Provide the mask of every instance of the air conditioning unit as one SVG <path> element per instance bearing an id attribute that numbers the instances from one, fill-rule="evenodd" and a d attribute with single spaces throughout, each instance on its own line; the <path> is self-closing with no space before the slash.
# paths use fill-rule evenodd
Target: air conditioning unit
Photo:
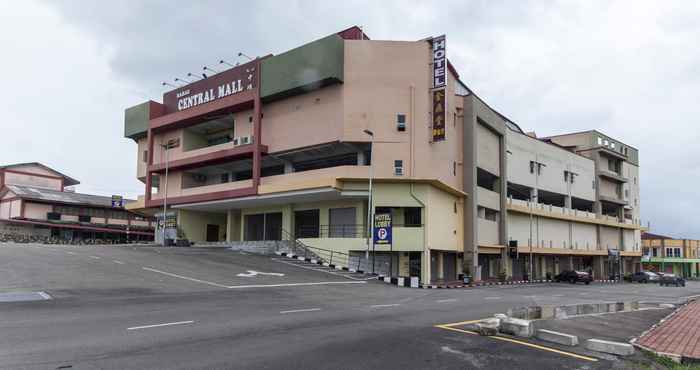
<path id="1" fill-rule="evenodd" d="M 253 143 L 252 142 L 252 136 L 244 136 L 240 138 L 241 140 L 241 145 L 245 145 Z"/>
<path id="2" fill-rule="evenodd" d="M 239 137 L 235 137 L 234 139 L 233 137 L 233 144 L 234 146 L 238 146 L 241 145 L 240 142 L 241 141 Z"/>

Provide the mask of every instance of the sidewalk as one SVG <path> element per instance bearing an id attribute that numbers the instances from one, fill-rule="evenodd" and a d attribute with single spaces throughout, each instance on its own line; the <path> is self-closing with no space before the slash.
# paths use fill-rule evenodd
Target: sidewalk
<path id="1" fill-rule="evenodd" d="M 679 360 L 700 360 L 700 301 L 694 300 L 681 308 L 637 339 L 635 344 L 661 355 L 666 355 L 671 357 L 675 357 Z"/>

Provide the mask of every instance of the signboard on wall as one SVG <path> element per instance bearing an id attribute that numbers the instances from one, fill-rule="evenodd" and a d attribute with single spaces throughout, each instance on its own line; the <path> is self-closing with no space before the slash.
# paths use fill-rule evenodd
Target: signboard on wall
<path id="1" fill-rule="evenodd" d="M 374 219 L 374 244 L 379 245 L 392 245 L 392 221 L 391 214 L 386 213 L 384 214 L 375 214 Z"/>
<path id="2" fill-rule="evenodd" d="M 122 196 L 116 195 L 112 195 L 111 200 L 111 207 L 116 208 L 123 208 L 124 206 L 124 200 Z"/>
<path id="3" fill-rule="evenodd" d="M 445 110 L 446 109 L 445 88 L 437 90 L 432 91 L 432 140 L 433 142 L 445 140 L 445 121 L 446 117 Z"/>
<path id="4" fill-rule="evenodd" d="M 446 86 L 446 73 L 447 69 L 446 50 L 446 40 L 445 35 L 443 35 L 432 39 L 433 67 L 432 72 L 433 76 L 433 89 L 442 88 Z"/>
<path id="5" fill-rule="evenodd" d="M 432 78 L 433 89 L 431 93 L 432 109 L 432 141 L 436 142 L 445 140 L 446 100 L 447 70 L 446 47 L 446 39 L 444 35 L 432 39 L 431 43 L 433 59 Z"/>
<path id="6" fill-rule="evenodd" d="M 166 112 L 170 113 L 184 110 L 222 98 L 249 90 L 253 90 L 257 85 L 257 76 L 256 69 L 259 61 L 255 60 L 193 82 L 187 85 L 165 93 L 163 97 L 163 102 L 166 108 Z"/>

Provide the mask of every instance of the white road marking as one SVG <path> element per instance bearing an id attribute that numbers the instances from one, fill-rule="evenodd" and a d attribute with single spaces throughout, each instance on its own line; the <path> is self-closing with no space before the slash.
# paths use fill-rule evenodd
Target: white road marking
<path id="1" fill-rule="evenodd" d="M 241 273 L 237 274 L 237 276 L 242 277 L 253 277 L 257 275 L 279 276 L 281 276 L 280 277 L 285 275 L 281 273 L 271 273 L 261 272 L 253 270 L 248 270 L 247 273 Z"/>
<path id="2" fill-rule="evenodd" d="M 379 305 L 371 305 L 370 308 L 380 308 L 393 307 L 401 305 L 399 304 L 381 304 Z"/>
<path id="3" fill-rule="evenodd" d="M 238 285 L 228 286 L 227 289 L 235 289 L 258 288 L 283 287 L 305 286 L 328 285 L 333 285 L 356 284 L 366 284 L 366 281 L 330 281 L 328 282 L 322 282 L 300 283 L 290 283 L 259 285 Z"/>
<path id="4" fill-rule="evenodd" d="M 66 254 L 74 255 L 77 253 L 69 251 L 65 253 L 68 253 Z"/>
<path id="5" fill-rule="evenodd" d="M 280 314 L 296 313 L 303 312 L 310 312 L 319 311 L 322 309 L 320 308 L 310 308 L 308 309 L 300 309 L 292 310 L 280 311 Z"/>
<path id="6" fill-rule="evenodd" d="M 182 279 L 200 283 L 218 287 L 225 288 L 229 288 L 229 286 L 212 282 L 184 276 L 163 271 L 147 267 L 142 267 L 142 269 L 153 272 L 158 273 L 165 275 Z"/>
<path id="7" fill-rule="evenodd" d="M 97 256 L 90 256 L 90 258 L 97 259 L 101 259 L 101 257 Z"/>
<path id="8" fill-rule="evenodd" d="M 227 289 L 236 289 L 259 288 L 284 287 L 305 286 L 327 285 L 350 284 L 365 284 L 367 281 L 327 281 L 321 282 L 299 283 L 262 284 L 250 285 L 232 285 L 230 286 L 208 281 L 185 276 L 180 275 L 147 267 L 142 267 L 142 269 L 172 277 L 178 278 L 191 281 Z"/>
<path id="9" fill-rule="evenodd" d="M 552 295 L 552 297 L 564 297 L 564 295 L 562 294 L 556 294 Z"/>
<path id="10" fill-rule="evenodd" d="M 114 263 L 119 264 L 124 264 L 124 262 L 117 260 L 113 260 Z"/>
<path id="11" fill-rule="evenodd" d="M 495 300 L 503 298 L 499 296 L 494 296 L 492 297 L 486 297 L 483 299 L 490 300 Z"/>
<path id="12" fill-rule="evenodd" d="M 51 298 L 52 297 L 48 294 L 42 291 L 37 293 L 39 294 L 39 295 L 46 300 L 50 300 Z"/>
<path id="13" fill-rule="evenodd" d="M 458 300 L 456 299 L 445 299 L 441 300 L 437 300 L 436 302 L 438 303 L 442 303 L 455 302 Z"/>
<path id="14" fill-rule="evenodd" d="M 151 328 L 169 326 L 177 325 L 190 324 L 194 322 L 195 321 L 179 321 L 181 322 L 176 322 L 157 324 L 151 325 L 139 326 L 127 328 L 127 330 L 135 330 Z"/>

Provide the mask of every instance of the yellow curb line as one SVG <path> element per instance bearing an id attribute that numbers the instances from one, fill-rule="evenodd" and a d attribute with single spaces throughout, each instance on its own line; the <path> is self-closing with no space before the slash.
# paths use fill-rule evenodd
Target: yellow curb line
<path id="1" fill-rule="evenodd" d="M 598 360 L 594 358 L 560 350 L 540 345 L 500 336 L 488 336 L 489 338 L 522 345 L 529 347 L 559 354 L 579 359 L 593 362 L 597 362 Z M 479 335 L 475 332 L 451 327 L 453 326 L 467 324 L 483 321 L 483 320 L 474 320 L 455 323 L 438 325 L 435 325 L 435 327 L 443 329 L 467 334 L 474 335 Z"/>

